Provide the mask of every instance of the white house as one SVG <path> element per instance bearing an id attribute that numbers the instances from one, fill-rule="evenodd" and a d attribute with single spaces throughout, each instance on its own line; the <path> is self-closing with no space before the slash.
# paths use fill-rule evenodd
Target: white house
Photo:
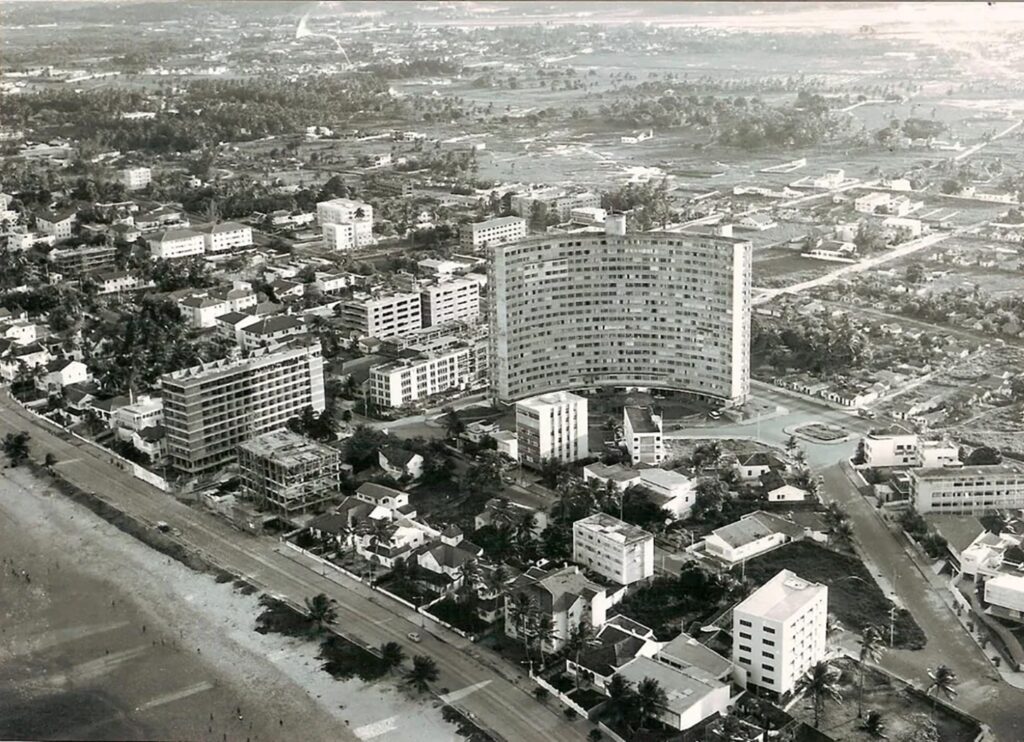
<path id="1" fill-rule="evenodd" d="M 44 366 L 44 374 L 35 381 L 36 388 L 46 393 L 58 393 L 65 387 L 71 384 L 89 381 L 91 376 L 86 365 L 76 360 L 62 359 L 57 359 L 51 361 Z"/>
<path id="2" fill-rule="evenodd" d="M 989 610 L 1000 617 L 1014 620 L 1018 622 L 1024 622 L 1024 575 L 1003 573 L 985 582 L 984 594 L 985 602 L 990 606 Z"/>
<path id="3" fill-rule="evenodd" d="M 674 471 L 657 468 L 639 469 L 639 484 L 646 489 L 656 503 L 670 512 L 675 519 L 682 519 L 688 516 L 695 501 L 696 494 L 695 483 L 691 478 Z"/>
<path id="4" fill-rule="evenodd" d="M 36 227 L 38 231 L 50 236 L 57 240 L 67 239 L 72 236 L 74 224 L 77 220 L 77 213 L 75 209 L 61 209 L 56 212 L 49 210 L 44 211 L 36 215 Z"/>
<path id="5" fill-rule="evenodd" d="M 395 446 L 387 446 L 380 449 L 378 453 L 378 463 L 387 474 L 395 479 L 407 478 L 411 480 L 417 480 L 422 476 L 424 459 L 420 454 Z"/>
<path id="6" fill-rule="evenodd" d="M 737 460 L 737 471 L 741 480 L 746 481 L 758 480 L 763 475 L 771 471 L 781 471 L 785 469 L 785 465 L 771 454 L 764 452 L 740 455 Z"/>
<path id="7" fill-rule="evenodd" d="M 744 516 L 740 520 L 714 530 L 704 538 L 702 542 L 705 553 L 731 566 L 745 561 L 791 541 L 803 538 L 805 530 L 796 524 L 767 512 L 758 511 Z"/>
<path id="8" fill-rule="evenodd" d="M 810 496 L 808 491 L 791 484 L 785 484 L 767 491 L 767 500 L 770 502 L 800 502 L 805 500 Z"/>
<path id="9" fill-rule="evenodd" d="M 617 593 L 610 594 L 606 588 L 588 579 L 577 566 L 569 566 L 552 571 L 533 566 L 513 581 L 505 595 L 504 616 L 504 632 L 509 638 L 520 639 L 522 633 L 532 637 L 532 622 L 522 622 L 517 611 L 518 596 L 524 594 L 536 611 L 536 615 L 550 619 L 552 630 L 551 635 L 544 643 L 546 652 L 553 652 L 562 648 L 573 632 L 583 622 L 598 630 L 606 622 L 608 609 L 624 595 L 624 587 Z"/>

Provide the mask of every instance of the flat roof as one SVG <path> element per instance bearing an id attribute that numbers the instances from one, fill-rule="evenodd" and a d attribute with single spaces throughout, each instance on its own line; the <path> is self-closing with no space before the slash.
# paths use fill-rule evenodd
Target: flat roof
<path id="1" fill-rule="evenodd" d="M 652 412 L 649 407 L 632 406 L 626 406 L 624 410 L 625 415 L 635 433 L 662 433 L 661 426 L 655 420 Z"/>
<path id="2" fill-rule="evenodd" d="M 1012 465 L 1003 463 L 1004 464 L 982 465 L 955 467 L 940 467 L 911 470 L 910 474 L 912 478 L 923 480 L 970 479 L 1011 475 L 1016 476 L 1024 476 L 1024 470 Z"/>
<path id="3" fill-rule="evenodd" d="M 517 407 L 522 406 L 530 409 L 539 410 L 552 406 L 576 403 L 580 401 L 586 402 L 585 398 L 567 391 L 563 391 L 550 392 L 525 399 L 516 402 Z"/>
<path id="4" fill-rule="evenodd" d="M 686 672 L 675 669 L 644 656 L 640 656 L 620 668 L 618 672 L 625 680 L 638 684 L 649 677 L 660 684 L 666 695 L 667 708 L 676 713 L 682 713 L 702 700 L 708 694 L 725 685 L 713 679 L 702 679 Z"/>
<path id="5" fill-rule="evenodd" d="M 239 448 L 257 456 L 273 459 L 274 462 L 288 467 L 319 462 L 326 458 L 336 458 L 340 456 L 337 450 L 287 430 L 278 430 L 259 435 L 240 444 Z"/>
<path id="6" fill-rule="evenodd" d="M 806 605 L 815 600 L 823 593 L 827 596 L 827 586 L 805 580 L 789 570 L 784 569 L 734 608 L 734 612 L 751 614 L 762 618 L 783 621 L 802 610 Z"/>
<path id="7" fill-rule="evenodd" d="M 578 526 L 593 531 L 598 531 L 621 543 L 627 544 L 654 538 L 652 534 L 637 526 L 628 523 L 605 513 L 597 513 L 582 519 L 578 520 L 573 524 L 574 529 Z"/>

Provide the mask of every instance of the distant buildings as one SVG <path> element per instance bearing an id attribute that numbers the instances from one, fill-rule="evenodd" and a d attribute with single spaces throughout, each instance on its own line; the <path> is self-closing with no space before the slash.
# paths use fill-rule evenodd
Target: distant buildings
<path id="1" fill-rule="evenodd" d="M 622 216 L 608 219 L 605 233 L 548 236 L 490 249 L 488 314 L 491 340 L 492 392 L 503 403 L 548 391 L 599 386 L 676 389 L 704 398 L 738 405 L 749 395 L 751 243 L 727 237 L 690 233 L 659 233 L 625 234 Z"/>
<path id="2" fill-rule="evenodd" d="M 996 464 L 953 468 L 912 469 L 909 473 L 911 502 L 919 513 L 934 512 L 948 514 L 981 514 L 993 510 L 1023 508 L 1024 504 L 1024 471 L 1006 464 Z"/>
<path id="3" fill-rule="evenodd" d="M 455 278 L 427 286 L 421 289 L 422 309 L 422 326 L 427 327 L 454 321 L 476 321 L 480 316 L 480 283 L 469 278 Z"/>
<path id="4" fill-rule="evenodd" d="M 499 245 L 519 241 L 527 236 L 527 222 L 524 218 L 511 216 L 497 218 L 463 225 L 460 229 L 460 243 L 463 248 L 470 250 L 476 250 L 492 245 Z"/>
<path id="5" fill-rule="evenodd" d="M 642 529 L 605 513 L 597 513 L 573 523 L 573 561 L 613 582 L 623 585 L 629 585 L 652 576 L 654 571 L 654 536 Z"/>
<path id="6" fill-rule="evenodd" d="M 119 171 L 119 178 L 121 182 L 128 191 L 140 190 L 149 186 L 152 180 L 152 172 L 150 168 L 146 167 L 132 167 L 123 169 Z"/>
<path id="7" fill-rule="evenodd" d="M 421 298 L 419 293 L 410 292 L 382 295 L 360 295 L 341 303 L 341 326 L 361 337 L 373 337 L 379 339 L 411 333 L 422 328 Z"/>
<path id="8" fill-rule="evenodd" d="M 665 457 L 662 426 L 662 417 L 653 414 L 649 407 L 625 406 L 623 412 L 623 435 L 625 444 L 634 465 L 640 463 L 656 465 L 661 463 Z"/>
<path id="9" fill-rule="evenodd" d="M 753 686 L 776 697 L 785 697 L 795 689 L 797 681 L 815 664 L 825 658 L 828 597 L 828 588 L 822 584 L 807 582 L 788 570 L 783 570 L 733 609 L 733 640 L 732 657 L 740 684 L 746 687 Z"/>
<path id="10" fill-rule="evenodd" d="M 275 430 L 252 438 L 239 445 L 237 453 L 242 492 L 262 508 L 287 516 L 304 513 L 338 497 L 341 459 L 339 451 L 287 430 Z"/>
<path id="11" fill-rule="evenodd" d="M 373 210 L 369 204 L 345 198 L 336 198 L 331 200 L 317 203 L 317 219 L 323 231 L 325 247 L 334 250 L 345 250 L 373 244 L 374 240 L 372 232 Z"/>
<path id="12" fill-rule="evenodd" d="M 948 441 L 937 441 L 922 440 L 918 434 L 898 430 L 873 432 L 863 437 L 864 463 L 873 468 L 906 467 L 936 468 L 941 467 L 957 467 L 961 465 L 958 446 Z"/>
<path id="13" fill-rule="evenodd" d="M 189 229 L 174 229 L 152 235 L 148 239 L 151 252 L 153 258 L 168 260 L 203 255 L 205 251 L 205 240 L 203 234 Z"/>
<path id="14" fill-rule="evenodd" d="M 48 258 L 52 265 L 54 271 L 65 276 L 70 276 L 115 268 L 116 248 L 112 245 L 82 245 L 74 248 L 56 248 L 50 251 Z"/>
<path id="15" fill-rule="evenodd" d="M 541 395 L 520 401 L 516 405 L 516 420 L 519 456 L 519 460 L 528 466 L 539 467 L 547 459 L 570 463 L 589 455 L 588 430 L 588 404 L 586 399 L 572 393 L 561 391 Z"/>
<path id="16" fill-rule="evenodd" d="M 557 187 L 546 187 L 532 190 L 525 193 L 512 194 L 510 201 L 511 211 L 528 220 L 533 218 L 537 212 L 553 216 L 560 222 L 564 222 L 568 220 L 573 209 L 580 208 L 601 208 L 601 198 L 599 194 L 587 192 L 575 194 L 570 194 Z"/>
<path id="17" fill-rule="evenodd" d="M 307 406 L 318 412 L 325 408 L 323 362 L 319 343 L 256 350 L 251 357 L 210 363 L 164 375 L 160 380 L 164 401 L 164 418 L 167 436 L 167 452 L 173 466 L 186 474 L 194 475 L 210 471 L 234 460 L 238 443 L 258 435 L 284 427 L 288 420 L 299 415 Z"/>
<path id="18" fill-rule="evenodd" d="M 210 225 L 201 230 L 203 235 L 205 253 L 210 254 L 226 253 L 248 248 L 253 246 L 253 239 L 251 227 L 235 222 L 224 222 Z"/>

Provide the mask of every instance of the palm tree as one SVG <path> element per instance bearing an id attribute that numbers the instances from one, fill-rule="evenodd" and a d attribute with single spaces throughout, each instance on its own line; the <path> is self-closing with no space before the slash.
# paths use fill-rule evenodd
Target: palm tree
<path id="1" fill-rule="evenodd" d="M 581 617 L 580 622 L 570 633 L 566 643 L 566 649 L 570 652 L 574 654 L 574 660 L 576 668 L 575 675 L 575 682 L 576 690 L 579 691 L 580 687 L 580 677 L 581 671 L 580 664 L 580 657 L 583 650 L 594 635 L 594 631 L 592 626 L 589 621 Z"/>
<path id="2" fill-rule="evenodd" d="M 826 635 L 827 639 L 833 639 L 838 634 L 842 633 L 845 629 L 838 617 L 832 613 L 828 613 L 826 617 Z"/>
<path id="3" fill-rule="evenodd" d="M 405 653 L 401 645 L 393 641 L 382 644 L 380 648 L 381 661 L 389 672 L 403 663 L 406 657 Z"/>
<path id="4" fill-rule="evenodd" d="M 861 729 L 868 733 L 871 737 L 879 739 L 887 739 L 885 732 L 885 722 L 881 713 L 876 710 L 870 710 L 867 714 L 860 726 Z"/>
<path id="5" fill-rule="evenodd" d="M 515 538 L 520 549 L 524 548 L 532 542 L 537 522 L 536 516 L 533 512 L 525 511 L 521 516 L 515 526 Z"/>
<path id="6" fill-rule="evenodd" d="M 637 685 L 636 698 L 637 711 L 641 730 L 645 727 L 648 719 L 658 719 L 659 710 L 667 705 L 667 695 L 658 681 L 647 676 Z"/>
<path id="7" fill-rule="evenodd" d="M 938 695 L 941 693 L 947 700 L 951 700 L 957 696 L 958 692 L 954 687 L 957 681 L 957 677 L 954 671 L 946 665 L 939 665 L 937 669 L 933 671 L 929 671 L 929 676 L 932 682 L 928 685 L 927 693 L 933 697 L 932 713 L 933 720 L 934 718 Z"/>
<path id="8" fill-rule="evenodd" d="M 829 526 L 833 528 L 844 522 L 848 521 L 849 517 L 845 509 L 838 502 L 831 502 L 828 506 L 823 515 L 824 519 Z"/>
<path id="9" fill-rule="evenodd" d="M 405 683 L 412 686 L 421 693 L 429 690 L 429 684 L 437 681 L 439 674 L 439 670 L 436 663 L 432 658 L 421 655 L 417 655 L 412 658 L 412 666 L 406 673 L 404 677 Z"/>
<path id="10" fill-rule="evenodd" d="M 52 472 L 53 467 L 58 463 L 58 459 L 56 455 L 51 452 L 47 452 L 44 458 L 43 466 L 49 471 Z"/>
<path id="11" fill-rule="evenodd" d="M 638 703 L 636 692 L 631 683 L 618 674 L 614 674 L 606 686 L 606 692 L 609 698 L 606 708 L 606 712 L 614 723 L 621 723 L 628 726 L 635 717 Z"/>
<path id="12" fill-rule="evenodd" d="M 322 592 L 312 598 L 305 599 L 305 605 L 308 616 L 315 624 L 318 632 L 322 632 L 327 626 L 336 622 L 337 616 L 336 601 Z"/>
<path id="13" fill-rule="evenodd" d="M 514 597 L 509 607 L 510 617 L 517 632 L 522 637 L 525 656 L 529 657 L 529 638 L 536 619 L 536 604 L 532 596 L 525 592 L 519 592 Z"/>
<path id="14" fill-rule="evenodd" d="M 819 727 L 820 717 L 828 700 L 832 700 L 841 703 L 842 699 L 838 684 L 838 671 L 830 665 L 829 661 L 819 661 L 797 682 L 796 691 L 810 696 L 813 705 L 814 715 L 814 728 Z"/>
<path id="15" fill-rule="evenodd" d="M 444 423 L 447 437 L 451 439 L 459 440 L 461 435 L 465 432 L 466 426 L 455 409 L 450 406 L 443 408 L 444 416 Z"/>
<path id="16" fill-rule="evenodd" d="M 543 669 L 545 662 L 545 645 L 551 641 L 554 636 L 554 628 L 551 617 L 546 614 L 541 614 L 536 619 L 533 632 L 533 639 L 537 644 L 540 657 L 540 665 Z"/>
<path id="17" fill-rule="evenodd" d="M 860 674 L 858 696 L 858 718 L 862 717 L 863 709 L 864 681 L 865 677 L 866 663 L 871 662 L 877 663 L 880 659 L 884 650 L 884 644 L 881 633 L 875 626 L 869 626 L 864 629 L 860 640 L 859 661 L 859 670 Z"/>
<path id="18" fill-rule="evenodd" d="M 853 529 L 849 521 L 842 521 L 830 530 L 831 536 L 836 538 L 840 542 L 847 544 L 851 544 L 854 534 Z"/>
<path id="19" fill-rule="evenodd" d="M 459 573 L 461 580 L 459 591 L 460 597 L 463 602 L 467 602 L 476 595 L 476 588 L 480 578 L 480 572 L 479 565 L 476 559 L 469 559 L 463 563 L 459 569 Z"/>

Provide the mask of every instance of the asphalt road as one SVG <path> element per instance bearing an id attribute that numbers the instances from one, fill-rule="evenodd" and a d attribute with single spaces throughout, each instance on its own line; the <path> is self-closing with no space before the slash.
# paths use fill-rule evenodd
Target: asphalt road
<path id="1" fill-rule="evenodd" d="M 23 409 L 4 392 L 0 396 L 0 436 L 22 429 L 31 432 L 31 456 L 40 460 L 50 451 L 58 457 L 57 468 L 72 482 L 147 523 L 163 521 L 179 532 L 181 541 L 226 570 L 245 576 L 269 593 L 300 603 L 307 597 L 323 592 L 338 600 L 338 628 L 371 646 L 398 640 L 409 653 L 433 656 L 441 672 L 436 688 L 447 688 L 456 696 L 451 701 L 494 734 L 510 741 L 584 740 L 586 729 L 582 723 L 571 724 L 532 697 L 532 684 L 523 674 L 522 683 L 502 677 L 514 673 L 506 664 L 502 674 L 483 663 L 501 666 L 492 654 L 438 627 L 421 627 L 421 616 L 356 582 L 339 576 L 328 579 L 294 560 L 296 555 L 269 538 L 256 538 L 240 532 L 213 515 L 193 509 L 122 471 L 90 446 L 60 438 Z M 422 643 L 413 645 L 406 635 L 413 630 L 421 634 Z"/>
<path id="2" fill-rule="evenodd" d="M 839 501 L 849 513 L 858 549 L 884 589 L 911 613 L 926 634 L 927 644 L 923 650 L 891 650 L 884 653 L 879 665 L 922 687 L 928 684 L 928 670 L 942 664 L 949 665 L 958 676 L 958 697 L 955 704 L 987 723 L 1000 740 L 1008 742 L 1024 739 L 1024 691 L 1003 682 L 989 660 L 968 635 L 937 592 L 939 588 L 926 579 L 895 536 L 883 522 L 872 504 L 860 494 L 846 472 L 836 464 L 823 470 L 825 499 Z M 879 625 L 887 626 L 887 616 L 879 616 Z"/>

